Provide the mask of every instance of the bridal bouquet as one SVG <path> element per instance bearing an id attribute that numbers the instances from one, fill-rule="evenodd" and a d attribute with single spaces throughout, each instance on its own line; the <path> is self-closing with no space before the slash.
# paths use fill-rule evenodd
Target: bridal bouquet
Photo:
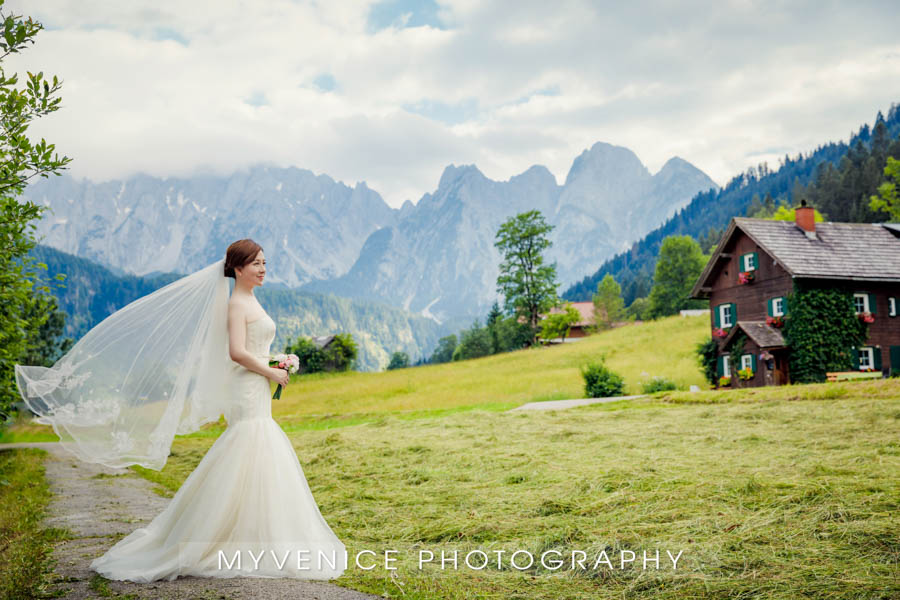
<path id="1" fill-rule="evenodd" d="M 284 369 L 288 371 L 291 374 L 297 373 L 299 369 L 299 357 L 294 354 L 277 354 L 269 357 L 269 366 Z M 280 399 L 282 389 L 282 385 L 278 383 L 278 385 L 272 399 Z"/>

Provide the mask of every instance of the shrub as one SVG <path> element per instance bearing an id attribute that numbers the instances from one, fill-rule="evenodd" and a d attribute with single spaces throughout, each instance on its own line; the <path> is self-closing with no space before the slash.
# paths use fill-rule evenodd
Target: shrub
<path id="1" fill-rule="evenodd" d="M 699 343 L 696 347 L 699 365 L 709 383 L 715 385 L 717 381 L 717 363 L 718 347 L 717 342 L 712 339 L 712 337 L 708 337 L 705 341 Z"/>
<path id="2" fill-rule="evenodd" d="M 386 370 L 391 370 L 405 368 L 409 368 L 409 357 L 407 353 L 398 351 L 393 353 L 389 363 Z"/>
<path id="3" fill-rule="evenodd" d="M 648 381 L 642 383 L 642 393 L 649 394 L 661 391 L 669 391 L 676 390 L 677 386 L 674 382 L 663 377 L 656 376 Z"/>
<path id="4" fill-rule="evenodd" d="M 610 370 L 602 361 L 589 363 L 582 368 L 582 374 L 585 381 L 585 393 L 587 397 L 594 398 L 617 396 L 623 395 L 624 389 L 624 379 L 619 375 Z"/>

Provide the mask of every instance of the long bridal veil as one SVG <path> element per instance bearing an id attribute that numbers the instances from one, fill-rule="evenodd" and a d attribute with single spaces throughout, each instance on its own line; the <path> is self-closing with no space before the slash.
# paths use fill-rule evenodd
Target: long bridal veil
<path id="1" fill-rule="evenodd" d="M 224 276 L 224 258 L 204 268 L 177 280 L 121 308 L 90 330 L 53 367 L 14 365 L 17 387 L 28 408 L 38 416 L 37 422 L 51 425 L 65 448 L 83 460 L 117 468 L 137 464 L 159 471 L 164 466 L 175 434 L 189 433 L 216 419 L 226 410 L 225 378 L 228 358 L 227 311 L 230 279 Z"/>

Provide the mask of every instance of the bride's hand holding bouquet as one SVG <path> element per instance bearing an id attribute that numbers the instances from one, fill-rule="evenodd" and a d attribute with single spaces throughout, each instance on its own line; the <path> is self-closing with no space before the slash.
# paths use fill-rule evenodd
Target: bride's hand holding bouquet
<path id="1" fill-rule="evenodd" d="M 278 385 L 272 399 L 280 399 L 282 389 L 287 386 L 289 379 L 289 374 L 297 373 L 299 369 L 299 357 L 294 354 L 277 354 L 269 357 L 269 366 L 284 371 L 276 380 Z"/>

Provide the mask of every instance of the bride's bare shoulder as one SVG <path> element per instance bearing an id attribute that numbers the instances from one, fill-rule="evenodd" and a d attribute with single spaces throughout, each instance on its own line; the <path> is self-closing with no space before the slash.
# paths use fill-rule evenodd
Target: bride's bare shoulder
<path id="1" fill-rule="evenodd" d="M 243 319 L 248 315 L 250 308 L 249 303 L 245 300 L 239 297 L 232 296 L 228 302 L 228 314 L 230 319 Z"/>

